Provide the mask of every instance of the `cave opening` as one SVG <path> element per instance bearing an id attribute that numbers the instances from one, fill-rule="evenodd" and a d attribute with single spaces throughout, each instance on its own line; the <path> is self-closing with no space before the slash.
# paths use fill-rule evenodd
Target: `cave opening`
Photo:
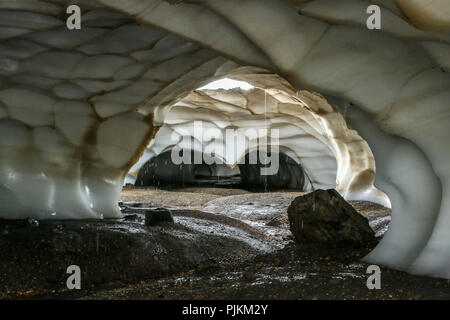
<path id="1" fill-rule="evenodd" d="M 176 291 L 178 296 L 252 298 L 371 298 L 374 291 L 366 291 L 366 262 L 411 273 L 448 279 L 450 262 L 450 219 L 448 117 L 450 54 L 448 0 L 407 0 L 375 1 L 383 20 L 383 28 L 370 29 L 367 19 L 369 8 L 366 0 L 266 0 L 230 1 L 102 0 L 0 1 L 0 196 L 0 287 L 0 298 L 93 297 L 108 287 L 115 291 L 129 279 L 133 287 L 116 293 L 122 296 L 167 298 Z M 347 247 L 330 261 L 327 251 L 312 250 L 313 260 L 291 244 L 294 233 L 315 234 L 302 215 L 294 232 L 288 210 L 297 198 L 297 212 L 303 212 L 302 202 L 313 208 L 309 217 L 315 219 L 320 190 L 331 193 L 323 202 L 339 208 L 331 199 L 343 199 L 363 215 L 382 242 L 367 256 L 371 246 L 356 252 Z M 419 296 L 448 297 L 447 283 L 427 282 L 383 269 L 383 297 L 412 298 Z M 235 154 L 215 153 L 217 164 L 204 161 L 182 164 L 173 161 L 171 151 L 179 147 L 203 159 L 207 149 L 229 145 L 223 135 L 229 128 L 245 137 L 246 130 L 254 130 L 258 137 L 237 145 Z M 69 295 L 64 285 L 68 269 L 80 266 L 84 293 Z M 66 21 L 68 5 L 82 7 L 82 30 L 72 31 Z M 261 156 L 278 159 L 276 173 L 262 174 L 266 167 L 254 149 L 277 146 Z M 165 211 L 172 218 L 147 225 L 148 216 Z M 332 230 L 340 229 L 330 213 Z M 154 279 L 156 283 L 136 283 L 142 279 Z M 221 268 L 230 262 L 237 263 L 231 269 Z M 391 201 L 384 192 L 390 195 L 394 212 L 391 224 Z M 205 281 L 198 286 L 197 275 Z"/>
<path id="2" fill-rule="evenodd" d="M 341 101 L 312 92 L 294 90 L 287 81 L 278 75 L 263 69 L 248 67 L 240 67 L 230 72 L 224 72 L 220 78 L 213 77 L 182 97 L 164 110 L 164 116 L 158 123 L 159 128 L 139 159 L 130 169 L 124 180 L 124 185 L 139 187 L 153 187 L 173 190 L 197 186 L 242 189 L 253 192 L 270 192 L 279 190 L 307 192 L 317 189 L 336 189 L 346 200 L 368 200 L 390 207 L 389 198 L 374 186 L 375 174 L 375 161 L 369 145 L 356 131 L 347 126 L 345 109 Z M 277 159 L 277 169 L 270 171 L 264 162 L 272 158 Z M 184 160 L 176 160 L 173 153 L 174 149 L 179 149 L 177 157 Z M 189 159 L 200 159 L 191 163 L 184 158 L 189 154 Z M 232 131 L 230 140 L 227 134 Z"/>
<path id="3" fill-rule="evenodd" d="M 135 187 L 156 187 L 171 190 L 193 186 L 231 188 L 239 188 L 254 192 L 268 192 L 280 190 L 288 190 L 305 191 L 310 190 L 311 186 L 306 174 L 301 165 L 291 157 L 285 153 L 267 152 L 266 154 L 255 151 L 247 153 L 239 163 L 232 166 L 224 163 L 218 163 L 208 164 L 204 161 L 200 164 L 184 164 L 174 165 L 170 158 L 172 152 L 166 151 L 146 162 L 139 171 L 137 178 L 134 184 Z M 279 168 L 275 173 L 266 175 L 262 174 L 262 158 L 266 159 L 278 157 Z M 199 151 L 185 151 L 191 152 L 193 159 Z M 258 161 L 251 161 L 252 158 Z"/>

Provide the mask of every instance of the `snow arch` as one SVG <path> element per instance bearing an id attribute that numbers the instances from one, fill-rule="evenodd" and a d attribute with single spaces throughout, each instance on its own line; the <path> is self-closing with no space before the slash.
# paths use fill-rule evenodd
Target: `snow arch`
<path id="1" fill-rule="evenodd" d="M 0 180 L 2 201 L 1 216 L 8 218 L 34 216 L 42 218 L 61 217 L 68 218 L 120 216 L 116 203 L 124 176 L 156 133 L 171 105 L 202 82 L 228 74 L 240 64 L 261 67 L 281 75 L 296 88 L 321 93 L 346 116 L 347 123 L 369 143 L 377 164 L 376 186 L 387 193 L 392 203 L 393 217 L 390 229 L 380 245 L 365 259 L 414 273 L 448 278 L 450 267 L 450 152 L 448 141 L 450 88 L 449 67 L 449 3 L 445 0 L 373 0 L 381 7 L 382 29 L 369 31 L 365 26 L 367 2 L 362 0 L 289 0 L 210 0 L 182 1 L 176 5 L 160 0 L 123 0 L 77 1 L 84 8 L 82 31 L 68 31 L 60 14 L 70 1 L 42 1 L 0 1 Z"/>

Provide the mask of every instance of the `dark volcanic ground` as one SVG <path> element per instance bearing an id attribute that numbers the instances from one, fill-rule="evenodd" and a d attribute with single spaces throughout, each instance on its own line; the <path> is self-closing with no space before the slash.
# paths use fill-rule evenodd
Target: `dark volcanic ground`
<path id="1" fill-rule="evenodd" d="M 291 244 L 284 249 L 270 254 L 259 256 L 246 262 L 238 263 L 200 265 L 197 269 L 156 280 L 148 280 L 133 284 L 117 283 L 107 285 L 73 296 L 65 296 L 86 299 L 275 299 L 286 299 L 290 300 L 305 299 L 314 300 L 323 299 L 450 299 L 450 283 L 446 280 L 412 276 L 402 272 L 382 268 L 381 290 L 369 290 L 366 285 L 367 276 L 366 271 L 368 264 L 360 262 L 360 258 L 371 250 L 366 249 L 354 250 L 350 252 L 312 248 L 299 248 Z"/>
<path id="2" fill-rule="evenodd" d="M 89 221 L 40 221 L 39 226 L 31 226 L 22 221 L 0 221 L 0 298 L 15 299 L 19 298 L 34 299 L 50 298 L 63 299 L 319 299 L 450 299 L 450 283 L 446 280 L 412 276 L 406 273 L 382 268 L 381 290 L 369 290 L 366 285 L 368 265 L 360 259 L 373 248 L 332 248 L 294 245 L 289 231 L 286 208 L 300 192 L 253 194 L 243 190 L 215 188 L 193 188 L 171 191 L 126 188 L 122 194 L 124 218 L 119 220 Z M 357 201 L 350 203 L 367 218 L 379 237 L 387 230 L 390 219 L 390 210 L 369 202 Z M 159 206 L 171 207 L 175 222 L 153 227 L 144 226 L 142 208 Z M 72 264 L 79 265 L 82 271 L 82 290 L 68 290 L 65 283 L 68 276 L 65 269 Z"/>

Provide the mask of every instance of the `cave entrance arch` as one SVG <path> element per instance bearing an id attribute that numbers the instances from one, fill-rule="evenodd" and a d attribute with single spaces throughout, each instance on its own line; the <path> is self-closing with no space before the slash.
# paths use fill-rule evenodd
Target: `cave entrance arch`
<path id="1" fill-rule="evenodd" d="M 232 167 L 223 163 L 220 159 L 216 159 L 216 163 L 208 164 L 204 162 L 192 164 L 174 164 L 171 158 L 172 150 L 168 150 L 149 160 L 140 168 L 134 185 L 137 187 L 152 186 L 170 189 L 195 185 L 204 186 L 226 186 L 231 187 L 240 185 L 241 181 L 239 167 L 237 166 Z M 192 159 L 203 156 L 200 151 L 184 149 L 180 153 L 190 152 Z"/>
<path id="2" fill-rule="evenodd" d="M 264 158 L 278 158 L 279 168 L 273 175 L 263 175 L 261 171 L 264 167 L 261 163 L 258 151 L 254 151 L 248 152 L 242 160 L 237 165 L 231 166 L 226 164 L 221 161 L 216 161 L 221 163 L 206 164 L 204 161 L 200 164 L 185 164 L 175 165 L 171 160 L 171 150 L 162 153 L 146 162 L 140 169 L 134 184 L 137 187 L 153 186 L 170 189 L 195 185 L 200 186 L 209 186 L 233 188 L 244 188 L 252 191 L 263 192 L 284 189 L 291 189 L 299 191 L 307 191 L 311 190 L 311 185 L 300 163 L 283 151 L 276 153 L 268 151 Z M 198 151 L 188 150 L 183 150 L 183 152 L 191 152 L 193 158 Z M 255 163 L 251 163 L 250 158 L 259 160 Z"/>
<path id="3" fill-rule="evenodd" d="M 148 160 L 177 145 L 201 151 L 213 144 L 225 144 L 223 137 L 229 128 L 237 128 L 244 131 L 250 129 L 277 130 L 279 134 L 279 146 L 289 151 L 289 158 L 283 157 L 283 170 L 290 166 L 288 162 L 290 156 L 294 162 L 301 164 L 301 171 L 307 174 L 308 179 L 303 179 L 299 169 L 292 175 L 299 178 L 283 184 L 279 178 L 258 179 L 254 173 L 250 179 L 250 172 L 256 168 L 237 166 L 239 170 L 244 169 L 246 185 L 252 187 L 263 185 L 273 188 L 283 186 L 309 190 L 313 188 L 335 188 L 348 200 L 370 200 L 386 206 L 390 206 L 388 197 L 374 186 L 375 174 L 375 162 L 369 146 L 355 131 L 348 128 L 342 114 L 336 109 L 321 95 L 305 91 L 295 91 L 287 81 L 275 74 L 259 68 L 249 67 L 238 67 L 226 72 L 222 76 L 210 78 L 210 82 L 201 82 L 201 87 L 184 94 L 182 98 L 168 107 L 156 107 L 154 115 L 165 115 L 162 120 L 153 119 L 158 122 L 159 130 L 146 149 L 142 158 L 129 171 L 126 182 L 134 183 L 141 168 Z M 217 154 L 233 169 L 239 160 L 253 147 L 243 145 L 238 155 L 231 159 L 224 154 Z M 194 183 L 195 178 L 192 169 L 178 169 L 184 183 Z M 222 135 L 219 140 L 212 134 L 202 134 L 209 129 L 219 131 Z M 202 168 L 206 175 L 211 168 L 200 164 L 196 169 L 200 177 Z M 218 80 L 228 82 L 228 88 L 213 87 Z M 193 144 L 183 145 L 185 136 L 194 140 Z M 198 121 L 201 125 L 203 130 L 197 131 Z M 265 145 L 258 140 L 255 145 Z"/>
<path id="4" fill-rule="evenodd" d="M 259 152 L 253 151 L 246 154 L 244 162 L 238 165 L 239 167 L 241 179 L 241 185 L 246 188 L 257 191 L 270 191 L 280 189 L 291 189 L 299 191 L 310 191 L 310 185 L 307 176 L 300 163 L 290 156 L 283 152 L 267 152 L 267 157 L 273 158 L 278 157 L 279 168 L 274 175 L 262 175 L 261 170 L 264 166 L 261 164 Z M 250 158 L 253 157 L 259 161 L 255 164 L 251 164 Z"/>

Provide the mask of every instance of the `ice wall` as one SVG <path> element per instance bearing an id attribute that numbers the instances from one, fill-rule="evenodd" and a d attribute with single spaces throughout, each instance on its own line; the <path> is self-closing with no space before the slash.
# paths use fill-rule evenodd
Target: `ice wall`
<path id="1" fill-rule="evenodd" d="M 450 150 L 447 146 L 449 121 L 450 79 L 448 73 L 450 5 L 446 0 L 421 1 L 417 0 L 375 1 L 381 8 L 381 30 L 369 30 L 365 24 L 367 17 L 367 1 L 347 0 L 286 1 L 266 0 L 227 1 L 207 0 L 191 4 L 183 3 L 175 6 L 158 1 L 149 0 L 129 2 L 125 11 L 150 25 L 159 25 L 172 32 L 197 41 L 235 58 L 251 60 L 240 54 L 240 50 L 229 51 L 223 43 L 233 43 L 233 34 L 237 29 L 245 36 L 250 47 L 258 47 L 282 75 L 296 87 L 315 91 L 343 99 L 350 104 L 350 113 L 360 116 L 347 119 L 351 127 L 360 127 L 358 131 L 374 151 L 381 188 L 390 196 L 395 221 L 380 245 L 366 259 L 370 261 L 380 263 L 411 272 L 449 278 L 450 265 L 450 187 Z M 221 24 L 221 46 L 215 46 L 211 38 L 202 36 L 200 25 L 215 24 L 218 18 L 227 20 Z M 119 0 L 101 0 L 109 5 L 120 8 Z M 163 14 L 180 17 L 167 22 L 161 19 Z M 197 23 L 186 27 L 185 20 L 195 17 Z M 202 10 L 201 17 L 195 15 Z"/>
<path id="2" fill-rule="evenodd" d="M 0 155 L 1 216 L 6 218 L 30 216 L 45 218 L 113 217 L 120 215 L 115 203 L 124 176 L 162 124 L 171 104 L 206 81 L 227 74 L 239 64 L 262 67 L 283 76 L 296 88 L 319 93 L 342 100 L 347 121 L 369 144 L 374 154 L 377 166 L 376 186 L 390 195 L 393 211 L 392 226 L 382 242 L 366 259 L 414 273 L 450 278 L 450 151 L 448 147 L 450 86 L 449 69 L 449 2 L 445 0 L 420 0 L 372 1 L 381 7 L 381 30 L 367 30 L 367 2 L 360 0 L 279 1 L 275 0 L 201 0 L 174 5 L 160 0 L 120 0 L 78 1 L 83 7 L 83 28 L 79 31 L 66 30 L 63 12 L 69 1 L 0 1 Z"/>
<path id="3" fill-rule="evenodd" d="M 272 144 L 301 164 L 314 188 L 336 188 L 347 200 L 370 200 L 390 207 L 389 199 L 373 186 L 375 178 L 375 165 L 372 153 L 366 142 L 353 130 L 348 129 L 342 114 L 333 107 L 321 96 L 304 91 L 295 91 L 285 80 L 274 74 L 260 69 L 246 67 L 236 69 L 227 75 L 239 81 L 246 81 L 255 88 L 249 91 L 231 90 L 196 90 L 172 106 L 164 121 L 164 124 L 150 144 L 143 157 L 131 168 L 127 182 L 132 181 L 132 176 L 137 176 L 139 170 L 148 160 L 176 146 L 195 150 L 201 153 L 213 151 L 226 164 L 232 167 L 242 160 L 249 151 L 269 148 Z M 258 130 L 267 130 L 268 138 L 261 136 L 246 136 L 247 129 L 256 134 Z M 234 146 L 234 141 L 227 141 L 227 130 L 241 137 L 234 139 L 242 144 Z M 272 140 L 270 136 L 276 132 L 276 141 Z"/>
<path id="4" fill-rule="evenodd" d="M 66 5 L 40 1 L 0 1 L 0 218 L 13 218 L 71 219 L 113 217 L 121 217 L 117 203 L 125 174 L 144 150 L 158 129 L 158 118 L 164 117 L 165 106 L 180 95 L 193 89 L 203 81 L 235 65 L 207 49 L 152 28 L 140 26 L 130 17 L 107 9 L 93 0 L 82 4 L 82 30 L 67 30 L 64 13 Z"/>

